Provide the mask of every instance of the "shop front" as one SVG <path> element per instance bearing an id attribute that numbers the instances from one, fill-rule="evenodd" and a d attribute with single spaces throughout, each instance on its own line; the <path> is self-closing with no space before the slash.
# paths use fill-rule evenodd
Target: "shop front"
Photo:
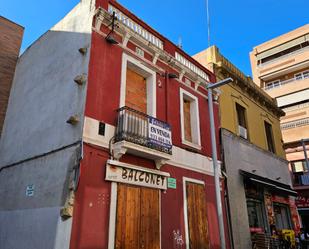
<path id="1" fill-rule="evenodd" d="M 302 226 L 307 233 L 309 232 L 309 196 L 307 192 L 308 191 L 304 192 L 298 191 L 298 195 L 295 201 L 298 211 L 300 219 Z"/>
<path id="2" fill-rule="evenodd" d="M 298 220 L 298 216 L 295 201 L 296 192 L 295 192 L 287 185 L 277 183 L 266 178 L 262 177 L 244 171 L 240 171 L 244 178 L 244 183 L 247 207 L 250 231 L 253 244 L 259 246 L 264 245 L 270 248 L 278 246 L 280 244 L 285 243 L 295 245 L 295 235 L 299 233 L 300 227 Z"/>

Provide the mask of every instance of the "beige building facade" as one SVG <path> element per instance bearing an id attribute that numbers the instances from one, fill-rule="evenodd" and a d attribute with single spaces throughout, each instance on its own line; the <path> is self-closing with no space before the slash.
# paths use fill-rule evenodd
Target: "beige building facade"
<path id="1" fill-rule="evenodd" d="M 309 24 L 306 25 L 268 41 L 253 48 L 253 50 L 250 54 L 251 65 L 254 82 L 272 97 L 276 99 L 279 107 L 287 114 L 281 120 L 281 127 L 286 155 L 290 163 L 290 168 L 294 189 L 298 191 L 299 195 L 296 202 L 303 225 L 309 232 L 309 165 L 306 158 L 309 153 Z"/>
<path id="2" fill-rule="evenodd" d="M 233 83 L 220 87 L 219 103 L 221 132 L 222 157 L 223 167 L 226 177 L 227 192 L 225 201 L 229 208 L 230 236 L 232 243 L 232 248 L 239 249 L 245 249 L 257 247 L 269 240 L 274 229 L 278 231 L 287 230 L 298 232 L 299 227 L 297 211 L 294 197 L 297 193 L 291 189 L 291 180 L 288 168 L 288 162 L 285 158 L 280 127 L 280 117 L 284 116 L 284 112 L 276 106 L 276 101 L 267 94 L 254 83 L 251 78 L 244 74 L 223 55 L 215 45 L 193 56 L 198 61 L 214 73 L 219 81 L 229 77 L 233 78 Z"/>

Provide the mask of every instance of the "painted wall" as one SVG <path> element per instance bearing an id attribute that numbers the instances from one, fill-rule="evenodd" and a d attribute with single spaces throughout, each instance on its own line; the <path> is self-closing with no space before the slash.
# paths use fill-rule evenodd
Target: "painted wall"
<path id="1" fill-rule="evenodd" d="M 84 149 L 84 157 L 81 163 L 81 177 L 76 195 L 72 233 L 70 248 L 74 249 L 83 248 L 107 248 L 108 242 L 108 232 L 110 212 L 111 190 L 111 183 L 105 180 L 105 166 L 109 156 L 107 151 L 85 144 Z M 177 179 L 177 189 L 169 189 L 161 192 L 161 248 L 164 249 L 178 248 L 174 241 L 174 231 L 179 233 L 185 242 L 185 236 L 183 202 L 183 177 L 191 178 L 205 182 L 207 208 L 209 232 L 209 236 L 212 249 L 219 249 L 219 233 L 216 213 L 215 200 L 214 180 L 212 176 L 207 175 L 183 169 L 169 165 L 164 165 L 161 170 L 170 173 L 170 176 Z M 120 160 L 124 162 L 147 168 L 154 168 L 154 163 L 150 160 L 129 155 L 125 155 Z"/>
<path id="2" fill-rule="evenodd" d="M 90 64 L 85 116 L 116 126 L 117 110 L 120 106 L 119 102 L 120 100 L 121 67 L 122 55 L 123 52 L 120 46 L 111 45 L 104 41 L 100 35 L 94 32 L 92 36 L 92 50 Z M 181 87 L 182 88 L 198 97 L 199 105 L 201 141 L 202 145 L 201 150 L 195 152 L 210 156 L 211 154 L 209 116 L 207 99 L 201 95 L 197 94 L 189 87 L 175 79 L 166 80 L 163 76 L 158 73 L 156 75 L 157 84 L 156 91 L 156 106 L 157 118 L 170 124 L 172 128 L 172 136 L 173 144 L 183 148 L 187 148 L 187 146 L 181 143 L 180 110 L 180 97 L 179 92 Z M 214 104 L 215 114 L 216 128 L 219 127 L 218 112 L 218 105 Z M 156 63 L 165 70 L 171 72 L 172 68 L 163 63 Z M 129 42 L 128 46 L 132 48 L 133 54 L 136 46 Z M 219 137 L 218 128 L 217 129 L 217 140 Z M 201 89 L 202 94 L 207 93 Z"/>
<path id="3" fill-rule="evenodd" d="M 252 143 L 263 149 L 268 150 L 266 135 L 264 125 L 264 121 L 266 121 L 272 125 L 274 144 L 275 142 L 275 154 L 285 159 L 285 154 L 283 148 L 282 135 L 280 129 L 280 123 L 279 118 L 266 104 L 262 104 L 258 99 L 267 99 L 268 102 L 272 103 L 272 108 L 277 108 L 274 100 L 267 95 L 260 89 L 256 89 L 256 94 L 254 98 L 248 93 L 248 88 L 256 88 L 256 86 L 235 66 L 224 57 L 216 46 L 213 46 L 193 56 L 197 60 L 215 73 L 218 81 L 228 77 L 234 78 L 234 82 L 224 86 L 220 87 L 221 93 L 219 97 L 220 119 L 221 127 L 230 131 L 235 134 L 239 134 L 238 129 L 238 124 L 236 108 L 236 102 L 246 109 L 246 116 L 248 140 Z M 240 84 L 236 81 L 243 81 L 249 86 L 239 86 Z"/>
<path id="4" fill-rule="evenodd" d="M 220 105 L 221 127 L 231 131 L 235 134 L 238 134 L 238 125 L 236 107 L 236 102 L 242 106 L 246 109 L 247 126 L 248 140 L 252 143 L 265 150 L 268 150 L 267 144 L 267 140 L 264 125 L 264 120 L 272 125 L 273 136 L 275 147 L 275 154 L 285 159 L 285 154 L 282 145 L 282 134 L 280 128 L 280 122 L 278 118 L 274 115 L 267 108 L 262 106 L 243 92 L 238 87 L 234 85 L 220 87 L 222 93 L 219 100 Z"/>
<path id="5" fill-rule="evenodd" d="M 0 172 L 0 249 L 24 249 L 26 244 L 30 248 L 41 249 L 39 248 L 54 249 L 68 248 L 71 226 L 71 219 L 63 220 L 60 216 L 60 211 L 64 204 L 68 194 L 70 181 L 73 177 L 73 167 L 79 163 L 80 149 L 78 144 L 76 146 L 32 160 L 4 170 Z M 33 196 L 27 196 L 26 191 L 28 185 L 33 185 L 34 189 Z"/>
<path id="6" fill-rule="evenodd" d="M 227 188 L 228 188 L 232 228 L 234 244 L 234 248 L 241 249 L 251 248 L 251 240 L 248 217 L 243 179 L 239 172 L 240 169 L 249 172 L 254 171 L 256 175 L 262 176 L 281 183 L 291 185 L 290 175 L 288 169 L 288 163 L 287 161 L 275 156 L 271 153 L 265 151 L 250 143 L 243 139 L 241 139 L 230 132 L 223 129 L 222 132 L 222 139 L 224 154 L 224 162 L 226 166 L 226 172 L 228 176 L 227 181 Z M 276 180 L 279 176 L 280 180 Z"/>
<path id="7" fill-rule="evenodd" d="M 27 49 L 19 59 L 9 101 L 2 137 L 0 143 L 0 248 L 6 249 L 19 248 L 42 248 L 59 249 L 68 248 L 71 229 L 71 219 L 63 220 L 59 213 L 64 205 L 73 181 L 74 167 L 79 164 L 81 153 L 80 143 L 82 136 L 83 120 L 86 91 L 86 85 L 80 86 L 73 81 L 76 75 L 87 74 L 90 54 L 91 29 L 92 17 L 92 1 L 88 0 L 80 3 L 62 20 L 43 35 Z M 73 115 L 78 115 L 80 121 L 77 125 L 73 126 L 65 122 Z M 34 184 L 34 195 L 30 197 L 26 196 L 26 189 L 29 184 Z M 78 50 L 83 47 L 88 48 L 88 52 L 83 56 Z"/>
<path id="8" fill-rule="evenodd" d="M 75 201 L 70 248 L 107 248 L 108 243 L 109 215 L 111 196 L 111 183 L 104 180 L 106 162 L 109 158 L 108 143 L 113 134 L 116 125 L 117 115 L 117 110 L 120 106 L 121 90 L 121 66 L 124 53 L 137 60 L 142 62 L 143 66 L 149 67 L 156 72 L 156 118 L 168 122 L 172 128 L 172 138 L 178 161 L 174 163 L 177 167 L 166 164 L 160 170 L 169 172 L 177 178 L 177 189 L 161 193 L 162 207 L 162 248 L 169 249 L 174 247 L 174 231 L 178 231 L 184 237 L 182 176 L 191 177 L 204 180 L 206 184 L 206 195 L 208 207 L 210 237 L 212 248 L 219 248 L 219 240 L 217 220 L 215 209 L 214 185 L 212 173 L 208 170 L 207 174 L 193 171 L 203 171 L 207 170 L 205 165 L 209 165 L 209 157 L 211 153 L 209 126 L 209 119 L 206 92 L 202 87 L 195 91 L 193 81 L 186 85 L 184 81 L 164 77 L 164 72 L 175 72 L 174 68 L 167 63 L 159 60 L 153 66 L 152 62 L 153 56 L 144 48 L 144 58 L 137 56 L 135 50 L 137 45 L 131 39 L 123 49 L 122 37 L 116 33 L 113 34 L 120 44 L 116 45 L 109 44 L 104 40 L 104 36 L 109 31 L 103 24 L 101 30 L 92 32 L 92 39 L 85 116 L 84 139 L 84 157 L 81 163 L 81 175 Z M 201 150 L 195 150 L 181 143 L 180 112 L 180 88 L 184 89 L 198 97 L 201 129 L 201 140 L 202 146 Z M 174 56 L 175 52 L 181 50 L 173 44 L 148 26 L 127 10 L 114 1 L 97 1 L 97 6 L 107 8 L 108 2 L 112 2 L 120 10 L 149 31 L 164 40 L 164 50 Z M 127 154 L 121 157 L 121 161 L 148 168 L 155 169 L 154 161 L 147 159 Z M 198 167 L 186 167 L 189 159 L 180 153 L 184 150 L 199 162 Z M 219 135 L 218 105 L 215 103 L 215 118 L 217 130 L 217 137 L 219 142 Z M 98 135 L 98 125 L 99 121 L 106 124 L 105 135 Z M 185 55 L 189 60 L 203 68 L 189 56 Z M 209 73 L 211 80 L 215 80 L 214 75 L 204 69 Z"/>
<path id="9" fill-rule="evenodd" d="M 78 75 L 88 72 L 89 55 L 90 51 L 84 56 L 77 49 L 90 46 L 91 30 L 91 24 L 92 18 L 90 14 L 89 1 L 84 1 L 74 8 L 62 21 L 47 32 L 28 48 L 19 59 L 17 66 L 2 136 L 0 143 L 0 167 L 44 153 L 51 151 L 75 142 L 81 139 L 82 125 L 82 121 L 73 127 L 66 122 L 71 115 L 79 115 L 81 121 L 84 110 L 85 100 L 86 86 L 79 86 L 74 82 L 74 78 Z"/>

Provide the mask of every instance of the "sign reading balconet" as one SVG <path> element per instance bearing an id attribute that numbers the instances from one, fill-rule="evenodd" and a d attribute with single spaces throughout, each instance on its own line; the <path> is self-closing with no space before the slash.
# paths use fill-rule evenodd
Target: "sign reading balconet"
<path id="1" fill-rule="evenodd" d="M 128 164 L 120 163 L 117 165 L 113 164 L 109 161 L 106 166 L 106 176 L 105 180 L 136 185 L 154 188 L 162 189 L 167 190 L 167 178 L 170 174 L 161 171 L 145 169 L 137 166 L 132 166 Z"/>
<path id="2" fill-rule="evenodd" d="M 172 146 L 171 129 L 169 124 L 162 122 L 152 117 L 150 117 L 148 118 L 149 124 L 149 139 L 151 143 L 170 149 Z"/>

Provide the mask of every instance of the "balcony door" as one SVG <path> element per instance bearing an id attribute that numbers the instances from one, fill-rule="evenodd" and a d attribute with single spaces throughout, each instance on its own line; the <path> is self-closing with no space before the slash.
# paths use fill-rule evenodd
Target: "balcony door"
<path id="1" fill-rule="evenodd" d="M 127 68 L 126 77 L 126 90 L 125 105 L 131 108 L 141 112 L 147 114 L 147 96 L 146 79 L 141 75 L 129 68 Z"/>
<path id="2" fill-rule="evenodd" d="M 120 94 L 120 103 L 119 108 L 126 106 L 133 109 L 143 113 L 151 116 L 155 118 L 156 116 L 156 72 L 152 69 L 144 65 L 141 61 L 130 56 L 124 53 L 122 57 L 121 81 Z"/>
<path id="3" fill-rule="evenodd" d="M 159 190 L 155 189 L 123 184 L 118 184 L 117 197 L 116 231 L 115 249 L 160 249 L 160 219 L 159 206 L 160 208 L 159 199 Z"/>

